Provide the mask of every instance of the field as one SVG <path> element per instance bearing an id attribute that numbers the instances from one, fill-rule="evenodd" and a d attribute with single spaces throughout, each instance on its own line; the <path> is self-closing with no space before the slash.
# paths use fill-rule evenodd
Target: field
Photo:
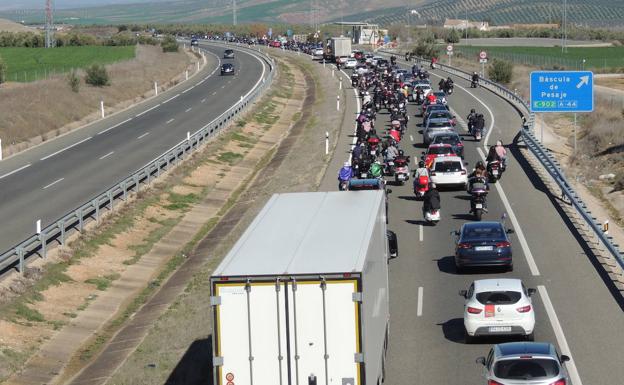
<path id="1" fill-rule="evenodd" d="M 477 58 L 480 51 L 485 50 L 488 54 L 489 59 L 498 58 L 514 62 L 514 63 L 541 67 L 547 68 L 560 67 L 571 70 L 578 70 L 587 69 L 607 71 L 605 70 L 624 68 L 624 47 L 568 47 L 566 53 L 562 53 L 561 47 L 495 47 L 461 46 L 455 46 L 456 55 L 460 53 L 464 56 L 468 58 L 472 57 Z M 585 59 L 585 63 L 583 66 L 583 59 Z"/>
<path id="2" fill-rule="evenodd" d="M 0 48 L 0 55 L 8 66 L 7 81 L 27 82 L 50 77 L 55 74 L 65 73 L 74 68 L 83 68 L 95 63 L 106 64 L 133 59 L 135 55 L 135 46 L 118 47 L 98 46 L 82 46 L 80 47 L 62 47 L 50 49 L 40 48 Z"/>

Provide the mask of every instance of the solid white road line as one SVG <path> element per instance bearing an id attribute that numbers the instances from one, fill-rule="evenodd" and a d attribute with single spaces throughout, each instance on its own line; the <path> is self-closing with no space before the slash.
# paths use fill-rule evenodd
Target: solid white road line
<path id="1" fill-rule="evenodd" d="M 410 139 L 413 143 L 414 141 L 414 139 L 412 135 L 410 135 Z"/>
<path id="2" fill-rule="evenodd" d="M 132 120 L 134 118 L 129 118 L 124 121 L 117 124 L 102 131 L 97 134 L 98 135 L 104 134 L 105 133 L 126 123 Z"/>
<path id="3" fill-rule="evenodd" d="M 161 105 L 161 103 L 158 104 L 136 115 L 135 116 L 135 117 L 139 117 L 155 109 Z"/>
<path id="4" fill-rule="evenodd" d="M 62 152 L 74 147 L 87 141 L 91 139 L 92 139 L 92 137 L 88 137 L 78 142 L 73 144 L 45 157 L 40 159 L 42 161 L 46 160 Z"/>
<path id="5" fill-rule="evenodd" d="M 203 103 L 207 100 L 205 98 L 201 100 L 201 103 Z"/>
<path id="6" fill-rule="evenodd" d="M 356 100 L 357 108 L 356 115 L 360 112 L 361 108 L 361 104 L 357 89 L 354 88 L 353 91 Z M 352 143 L 352 148 L 356 146 L 355 145 L 357 141 L 357 135 L 355 135 L 357 132 L 357 120 L 354 127 L 354 137 Z M 352 152 L 351 154 L 350 152 L 348 160 L 350 164 L 352 160 Z M 339 70 L 348 78 L 349 78 L 349 75 L 343 70 Z M 264 66 L 263 69 L 264 70 Z"/>
<path id="7" fill-rule="evenodd" d="M 419 241 L 422 242 L 424 238 L 423 229 L 423 225 L 421 225 L 423 224 L 419 225 Z"/>
<path id="8" fill-rule="evenodd" d="M 161 103 L 163 104 L 167 103 L 172 100 L 180 96 L 180 94 L 176 94 L 176 95 L 168 99 Z"/>
<path id="9" fill-rule="evenodd" d="M 517 236 L 531 272 L 532 276 L 539 276 L 540 274 L 539 270 L 536 264 L 521 227 L 501 185 L 500 182 L 494 184 L 500 196 L 502 202 L 515 230 Z M 478 147 L 477 151 L 483 160 L 485 161 L 485 155 L 482 149 Z"/>
<path id="10" fill-rule="evenodd" d="M 64 180 L 64 178 L 61 178 L 43 187 L 44 190 Z"/>
<path id="11" fill-rule="evenodd" d="M 190 112 L 192 109 L 193 108 L 189 108 L 185 110 L 186 113 Z"/>
<path id="12" fill-rule="evenodd" d="M 101 160 L 102 160 L 106 158 L 114 153 L 114 151 L 109 152 L 108 154 L 104 155 L 103 156 L 98 159 Z"/>
<path id="13" fill-rule="evenodd" d="M 137 138 L 137 139 L 141 139 L 150 134 L 148 133 L 150 132 L 147 132 L 143 134 L 138 137 Z"/>
<path id="14" fill-rule="evenodd" d="M 169 120 L 165 123 L 168 124 L 172 123 L 172 122 L 176 119 L 173 118 Z"/>
<path id="15" fill-rule="evenodd" d="M 419 287 L 418 289 L 417 300 L 417 315 L 418 317 L 422 316 L 423 298 L 423 287 Z"/>
<path id="16" fill-rule="evenodd" d="M 546 286 L 538 285 L 537 288 L 544 304 L 549 320 L 553 329 L 562 354 L 570 355 L 570 361 L 565 364 L 572 381 L 572 384 L 577 385 L 582 385 L 580 377 L 566 339 L 553 306 L 545 287 Z"/>
<path id="17" fill-rule="evenodd" d="M 2 179 L 9 176 L 14 174 L 27 168 L 31 166 L 31 164 L 27 164 L 17 169 L 7 173 L 1 176 L 0 175 L 0 179 Z"/>
<path id="18" fill-rule="evenodd" d="M 217 92 L 214 92 L 213 91 L 212 96 L 216 95 Z"/>

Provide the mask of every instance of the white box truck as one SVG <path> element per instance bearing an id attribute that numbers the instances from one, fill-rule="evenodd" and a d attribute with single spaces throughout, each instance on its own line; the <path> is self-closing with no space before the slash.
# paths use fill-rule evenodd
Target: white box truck
<path id="1" fill-rule="evenodd" d="M 328 56 L 327 60 L 334 61 L 336 62 L 342 58 L 344 59 L 349 58 L 352 52 L 351 38 L 347 37 L 331 37 L 328 42 Z"/>
<path id="2" fill-rule="evenodd" d="M 277 194 L 272 197 L 217 268 L 211 278 L 211 302 L 213 310 L 213 358 L 215 385 L 376 385 L 382 383 L 389 322 L 388 257 L 384 191 L 295 193 Z"/>

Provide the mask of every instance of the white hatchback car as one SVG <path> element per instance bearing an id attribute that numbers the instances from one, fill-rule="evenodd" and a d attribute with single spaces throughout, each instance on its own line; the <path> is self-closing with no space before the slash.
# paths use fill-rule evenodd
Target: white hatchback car
<path id="1" fill-rule="evenodd" d="M 343 62 L 345 67 L 346 68 L 351 68 L 351 69 L 355 68 L 358 62 L 357 61 L 355 58 L 350 58 L 346 59 L 347 60 Z"/>
<path id="2" fill-rule="evenodd" d="M 535 289 L 527 289 L 520 279 L 485 279 L 474 281 L 468 290 L 462 290 L 458 293 L 465 298 L 464 313 L 465 338 L 467 343 L 471 343 L 475 338 L 483 336 L 497 336 L 502 335 L 521 336 L 530 341 L 534 339 L 535 315 L 531 295 L 535 293 Z"/>
<path id="3" fill-rule="evenodd" d="M 461 157 L 457 156 L 446 156 L 448 157 L 437 158 L 434 160 L 430 170 L 430 177 L 432 182 L 439 186 L 456 186 L 465 189 L 467 184 L 467 172 Z"/>

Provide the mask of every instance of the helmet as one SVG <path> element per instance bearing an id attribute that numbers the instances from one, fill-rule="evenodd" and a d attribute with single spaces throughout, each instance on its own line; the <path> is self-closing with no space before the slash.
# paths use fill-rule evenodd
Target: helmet
<path id="1" fill-rule="evenodd" d="M 470 110 L 470 113 L 473 114 L 476 112 L 474 108 Z"/>
<path id="2" fill-rule="evenodd" d="M 436 184 L 432 182 L 429 184 L 430 189 L 434 189 L 436 188 Z"/>
<path id="3" fill-rule="evenodd" d="M 394 120 L 391 122 L 392 126 L 400 126 L 400 122 L 398 120 Z"/>
<path id="4" fill-rule="evenodd" d="M 502 146 L 502 141 L 501 140 L 497 140 L 496 145 L 497 146 Z"/>
<path id="5" fill-rule="evenodd" d="M 475 165 L 475 168 L 485 168 L 483 161 L 477 161 Z"/>
<path id="6" fill-rule="evenodd" d="M 424 168 L 425 166 L 425 162 L 422 160 L 420 160 L 418 166 L 419 164 L 419 168 Z"/>
<path id="7" fill-rule="evenodd" d="M 473 75 L 477 75 L 477 72 L 475 71 L 474 70 Z"/>
<path id="8" fill-rule="evenodd" d="M 404 151 L 402 149 L 398 150 L 398 152 L 399 156 L 403 156 L 404 155 Z"/>
<path id="9" fill-rule="evenodd" d="M 349 167 L 350 165 L 351 164 L 347 161 L 345 162 L 344 163 L 344 167 Z"/>
<path id="10" fill-rule="evenodd" d="M 369 92 L 367 91 L 366 90 L 365 95 L 369 95 Z"/>

